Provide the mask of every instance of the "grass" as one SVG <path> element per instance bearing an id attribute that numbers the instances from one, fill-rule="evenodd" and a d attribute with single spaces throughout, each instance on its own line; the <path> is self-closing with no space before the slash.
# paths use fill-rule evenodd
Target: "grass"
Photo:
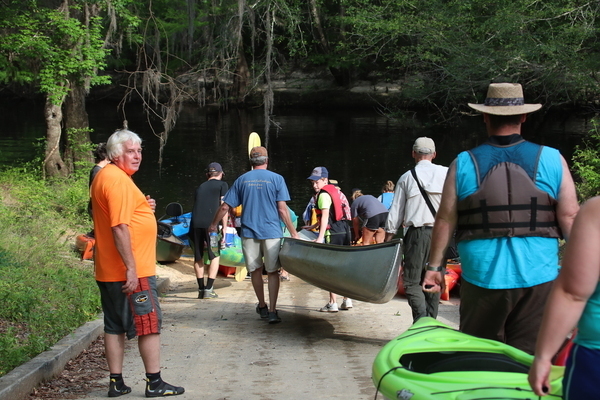
<path id="1" fill-rule="evenodd" d="M 0 305 L 0 377 L 48 348 L 86 322 L 96 318 L 100 310 L 99 296 L 93 275 L 93 266 L 88 263 L 82 263 L 72 249 L 75 235 L 89 230 L 91 224 L 86 212 L 88 193 L 87 182 L 84 176 L 53 182 L 39 179 L 34 171 L 27 171 L 24 167 L 0 171 Z"/>

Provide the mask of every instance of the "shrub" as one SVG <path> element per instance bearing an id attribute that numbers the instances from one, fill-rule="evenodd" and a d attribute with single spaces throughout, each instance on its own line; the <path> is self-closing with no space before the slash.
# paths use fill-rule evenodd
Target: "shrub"
<path id="1" fill-rule="evenodd" d="M 35 173 L 15 168 L 0 172 L 0 304 L 0 376 L 50 347 L 63 337 L 84 323 L 95 318 L 100 310 L 98 291 L 94 279 L 92 265 L 81 262 L 71 248 L 76 234 L 89 230 L 91 225 L 86 210 L 88 198 L 87 180 L 83 177 L 56 181 L 45 181 L 37 178 Z"/>
<path id="2" fill-rule="evenodd" d="M 596 118 L 591 121 L 592 125 L 589 136 L 583 140 L 582 145 L 576 146 L 573 156 L 573 167 L 577 176 L 576 185 L 579 196 L 583 201 L 600 194 L 600 134 L 599 119 Z"/>

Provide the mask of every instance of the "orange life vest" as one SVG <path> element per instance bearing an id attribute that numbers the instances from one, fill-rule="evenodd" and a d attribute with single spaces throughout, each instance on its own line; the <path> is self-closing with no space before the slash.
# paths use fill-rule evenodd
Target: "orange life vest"
<path id="1" fill-rule="evenodd" d="M 317 200 L 314 204 L 318 204 L 318 197 L 321 193 L 325 192 L 331 196 L 332 200 L 333 206 L 330 210 L 329 221 L 327 229 L 329 229 L 332 222 L 336 222 L 342 220 L 351 220 L 350 208 L 346 196 L 342 193 L 340 189 L 335 186 L 331 184 L 327 184 L 329 185 L 324 186 L 321 190 L 317 195 Z M 315 208 L 316 213 L 320 220 L 320 218 L 322 211 L 316 207 Z"/>

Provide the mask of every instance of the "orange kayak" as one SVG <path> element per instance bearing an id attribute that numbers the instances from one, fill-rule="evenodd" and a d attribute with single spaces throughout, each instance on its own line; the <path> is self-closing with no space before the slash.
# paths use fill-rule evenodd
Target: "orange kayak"
<path id="1" fill-rule="evenodd" d="M 450 292 L 460 281 L 460 275 L 462 271 L 460 263 L 448 263 L 446 267 L 445 281 L 446 287 L 445 291 L 441 294 L 440 298 L 445 301 L 449 300 Z M 403 276 L 401 270 L 398 280 L 398 290 L 397 294 L 403 296 L 405 295 L 405 291 L 403 283 Z"/>
<path id="2" fill-rule="evenodd" d="M 82 260 L 93 260 L 93 253 L 95 242 L 95 238 L 86 234 L 82 234 L 76 237 L 75 246 L 81 255 Z"/>

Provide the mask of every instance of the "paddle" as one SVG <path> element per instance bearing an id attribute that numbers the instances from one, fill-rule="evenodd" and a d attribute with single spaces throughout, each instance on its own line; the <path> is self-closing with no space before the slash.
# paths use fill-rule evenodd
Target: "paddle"
<path id="1" fill-rule="evenodd" d="M 248 145 L 248 153 L 249 157 L 250 155 L 251 150 L 255 147 L 261 146 L 261 141 L 260 137 L 257 132 L 253 132 L 249 134 Z"/>
<path id="2" fill-rule="evenodd" d="M 247 273 L 246 267 L 242 257 L 236 261 L 239 265 L 239 267 L 236 263 L 236 269 L 234 279 L 239 282 L 239 281 L 243 280 Z M 249 136 L 248 141 L 248 156 L 250 157 L 251 150 L 255 147 L 261 146 L 261 140 L 259 134 L 255 132 L 251 132 Z"/>

